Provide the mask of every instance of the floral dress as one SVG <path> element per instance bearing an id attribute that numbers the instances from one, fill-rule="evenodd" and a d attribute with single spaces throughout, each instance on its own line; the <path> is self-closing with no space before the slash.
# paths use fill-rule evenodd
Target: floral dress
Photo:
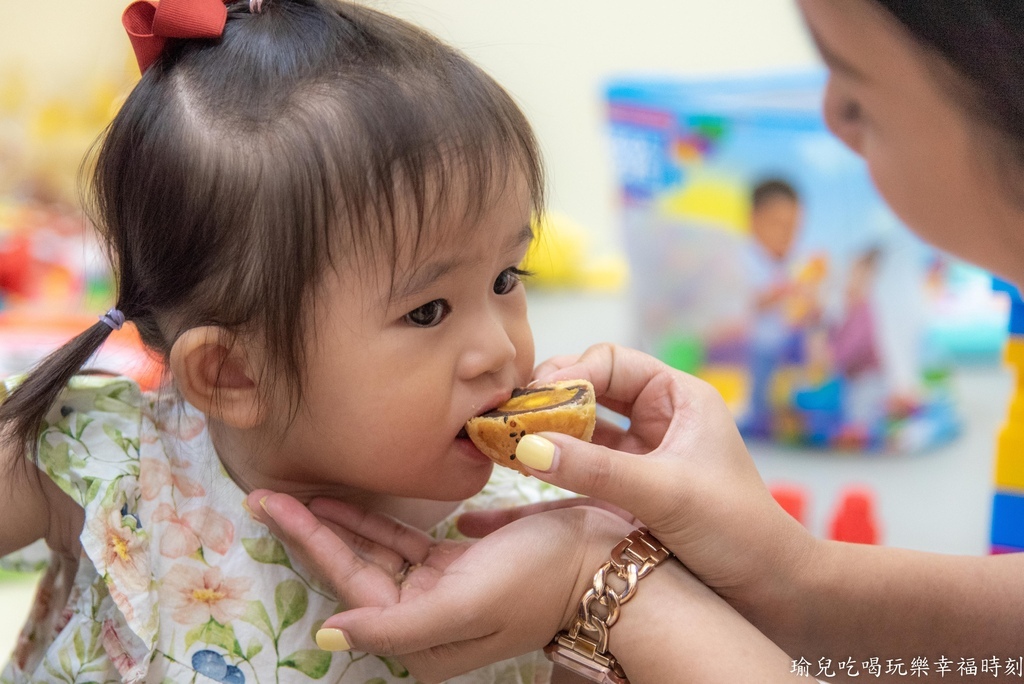
<path id="1" fill-rule="evenodd" d="M 356 652 L 329 653 L 318 649 L 313 638 L 322 621 L 343 607 L 309 576 L 265 526 L 251 519 L 241 505 L 245 495 L 225 472 L 215 454 L 201 413 L 171 398 L 141 393 L 137 385 L 126 378 L 75 376 L 47 418 L 39 438 L 39 468 L 85 510 L 81 558 L 76 564 L 53 555 L 40 583 L 30 616 L 0 683 L 51 682 L 219 682 L 225 684 L 268 684 L 320 682 L 379 684 L 414 681 L 398 661 Z M 486 488 L 435 529 L 437 535 L 454 537 L 453 517 L 468 509 L 522 504 L 559 496 L 557 489 L 499 467 Z M 551 666 L 539 652 L 483 668 L 451 680 L 463 684 L 533 684 L 550 680 Z"/>

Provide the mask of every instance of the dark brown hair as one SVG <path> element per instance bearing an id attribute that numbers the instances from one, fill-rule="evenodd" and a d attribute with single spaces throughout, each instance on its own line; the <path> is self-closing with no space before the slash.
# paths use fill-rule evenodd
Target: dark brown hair
<path id="1" fill-rule="evenodd" d="M 103 136 L 96 151 L 90 196 L 91 215 L 106 242 L 118 283 L 117 306 L 138 329 L 145 344 L 165 359 L 179 332 L 201 325 L 219 325 L 237 335 L 255 335 L 265 344 L 274 365 L 301 396 L 303 345 L 314 288 L 327 267 L 338 268 L 342 256 L 351 252 L 394 258 L 404 226 L 397 225 L 396 212 L 413 212 L 421 234 L 431 212 L 450 197 L 469 198 L 468 211 L 479 211 L 514 173 L 526 176 L 536 212 L 543 204 L 543 176 L 537 146 L 527 121 L 507 93 L 459 52 L 409 24 L 364 7 L 330 0 L 267 0 L 259 14 L 249 13 L 247 1 L 230 3 L 224 35 L 218 40 L 174 40 L 145 74 Z M 64 386 L 110 334 L 107 325 L 99 322 L 40 363 L 0 408 L 0 421 L 10 442 L 34 445 L 39 426 Z"/>
<path id="2" fill-rule="evenodd" d="M 751 204 L 754 211 L 767 202 L 775 198 L 780 197 L 795 202 L 799 202 L 799 196 L 796 190 L 792 184 L 785 180 L 780 178 L 768 178 L 760 181 L 755 185 L 751 193 Z"/>

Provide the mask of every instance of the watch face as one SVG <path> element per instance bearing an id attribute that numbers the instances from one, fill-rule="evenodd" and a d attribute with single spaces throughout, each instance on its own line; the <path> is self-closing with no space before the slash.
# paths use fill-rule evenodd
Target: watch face
<path id="1" fill-rule="evenodd" d="M 609 667 L 598 663 L 571 649 L 556 643 L 552 643 L 544 648 L 545 654 L 552 662 L 573 672 L 589 680 L 603 684 L 629 684 L 628 679 L 620 677 Z"/>

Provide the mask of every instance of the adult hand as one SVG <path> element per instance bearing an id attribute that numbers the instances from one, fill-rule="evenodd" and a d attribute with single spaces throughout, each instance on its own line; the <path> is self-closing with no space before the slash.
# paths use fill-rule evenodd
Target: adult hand
<path id="1" fill-rule="evenodd" d="M 605 344 L 592 347 L 579 357 L 558 357 L 540 365 L 535 372 L 535 383 L 580 378 L 592 381 L 600 404 L 630 419 L 627 430 L 600 421 L 591 444 L 555 432 L 523 438 L 517 453 L 520 463 L 529 467 L 537 478 L 623 508 L 640 520 L 697 576 L 736 607 L 764 604 L 767 596 L 785 598 L 789 581 L 808 559 L 816 545 L 813 537 L 775 502 L 760 477 L 724 401 L 713 387 L 635 350 Z M 464 522 L 482 533 L 518 516 L 505 513 L 479 512 Z M 756 610 L 746 613 L 757 622 Z"/>
<path id="2" fill-rule="evenodd" d="M 440 681 L 478 667 L 542 648 L 559 631 L 567 627 L 596 569 L 607 559 L 610 549 L 634 527 L 620 517 L 594 507 L 573 506 L 522 517 L 477 542 L 440 541 L 386 516 L 369 513 L 335 500 L 317 499 L 305 507 L 291 496 L 263 491 L 252 492 L 247 499 L 254 516 L 269 527 L 303 563 L 351 609 L 325 620 L 317 642 L 333 650 L 345 645 L 368 653 L 397 656 L 415 678 L 424 682 Z"/>

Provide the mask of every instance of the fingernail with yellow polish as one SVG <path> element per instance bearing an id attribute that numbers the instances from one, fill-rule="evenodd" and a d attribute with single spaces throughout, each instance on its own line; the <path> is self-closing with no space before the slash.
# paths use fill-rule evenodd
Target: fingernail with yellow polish
<path id="1" fill-rule="evenodd" d="M 251 519 L 256 519 L 251 509 L 248 504 L 247 500 L 244 497 L 241 502 L 242 507 Z"/>
<path id="2" fill-rule="evenodd" d="M 347 651 L 351 649 L 347 639 L 341 630 L 329 628 L 325 628 L 317 631 L 316 636 L 316 643 L 321 650 L 334 652 L 341 651 Z"/>
<path id="3" fill-rule="evenodd" d="M 261 507 L 272 520 L 274 518 L 268 509 L 266 504 L 268 497 L 264 495 L 259 501 Z"/>
<path id="4" fill-rule="evenodd" d="M 555 446 L 551 441 L 533 434 L 522 437 L 516 449 L 516 456 L 519 461 L 528 467 L 540 471 L 546 471 L 551 468 L 555 454 Z"/>

